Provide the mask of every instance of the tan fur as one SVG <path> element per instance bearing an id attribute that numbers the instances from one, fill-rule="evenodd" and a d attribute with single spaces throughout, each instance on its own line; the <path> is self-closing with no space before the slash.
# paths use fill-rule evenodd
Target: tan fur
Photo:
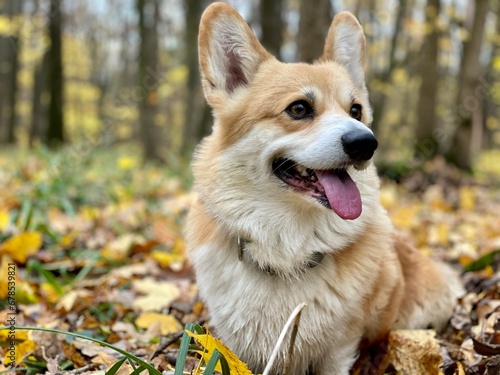
<path id="1" fill-rule="evenodd" d="M 394 327 L 414 328 L 432 326 L 440 329 L 450 317 L 457 295 L 462 291 L 457 278 L 449 268 L 431 261 L 394 234 L 394 229 L 378 198 L 379 181 L 371 161 L 347 165 L 338 138 L 346 129 L 368 129 L 372 119 L 362 67 L 364 60 L 364 38 L 360 25 L 352 15 L 343 12 L 336 16 L 329 31 L 323 56 L 317 64 L 283 64 L 266 52 L 241 17 L 228 4 L 214 3 L 206 10 L 201 20 L 199 41 L 201 73 L 205 95 L 213 110 L 215 120 L 213 133 L 202 142 L 197 151 L 193 167 L 198 198 L 187 219 L 186 228 L 187 243 L 196 272 L 201 295 L 208 305 L 217 334 L 255 373 L 263 371 L 282 327 L 296 305 L 306 302 L 297 336 L 295 353 L 290 374 L 304 375 L 308 370 L 318 375 L 347 374 L 354 361 L 361 339 L 376 341 Z M 312 199 L 283 186 L 271 170 L 272 159 L 284 154 L 312 169 L 330 169 L 345 166 L 360 191 L 363 211 L 356 220 L 344 220 Z M 284 109 L 295 100 L 313 100 L 315 112 L 313 118 L 297 121 L 290 117 Z M 362 123 L 351 119 L 348 114 L 352 103 L 363 105 Z M 287 349 L 285 341 L 271 373 L 278 374 L 282 371 Z M 317 253 L 325 254 L 320 264 L 312 269 L 305 265 Z M 238 238 L 247 241 L 242 260 L 238 260 Z"/>

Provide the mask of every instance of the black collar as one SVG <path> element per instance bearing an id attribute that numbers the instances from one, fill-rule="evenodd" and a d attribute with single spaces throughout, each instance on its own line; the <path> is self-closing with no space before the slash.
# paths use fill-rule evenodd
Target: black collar
<path id="1" fill-rule="evenodd" d="M 238 248 L 238 260 L 243 261 L 245 253 L 249 255 L 251 261 L 255 266 L 259 270 L 271 276 L 279 274 L 279 271 L 275 270 L 275 269 L 268 265 L 263 266 L 258 264 L 251 256 L 246 250 L 246 247 L 249 242 L 251 242 L 238 236 L 237 240 Z M 321 263 L 324 258 L 325 254 L 318 252 L 314 252 L 309 259 L 305 265 L 298 270 L 303 271 L 308 268 L 313 268 L 317 266 Z"/>

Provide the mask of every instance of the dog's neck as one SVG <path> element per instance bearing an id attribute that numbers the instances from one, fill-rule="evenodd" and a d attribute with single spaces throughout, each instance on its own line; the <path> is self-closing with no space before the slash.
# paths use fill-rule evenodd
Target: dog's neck
<path id="1" fill-rule="evenodd" d="M 247 262 L 251 263 L 253 267 L 266 274 L 270 276 L 282 275 L 282 272 L 268 264 L 261 264 L 255 260 L 252 256 L 250 252 L 246 251 L 246 247 L 251 242 L 239 236 L 237 238 L 237 242 L 238 260 L 242 262 Z M 296 269 L 296 273 L 304 273 L 307 269 L 317 267 L 321 263 L 326 254 L 318 252 L 314 252 L 309 258 L 305 264 L 297 265 Z"/>

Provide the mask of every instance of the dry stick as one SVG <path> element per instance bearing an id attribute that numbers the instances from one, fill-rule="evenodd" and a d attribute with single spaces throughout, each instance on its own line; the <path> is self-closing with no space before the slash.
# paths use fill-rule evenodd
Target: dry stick
<path id="1" fill-rule="evenodd" d="M 288 319 L 281 332 L 277 342 L 274 348 L 270 358 L 262 375 L 268 375 L 271 369 L 278 354 L 280 348 L 284 340 L 286 333 L 298 315 L 300 320 L 300 313 L 306 304 L 302 303 L 297 306 Z M 291 338 L 295 341 L 295 336 Z M 298 324 L 298 321 L 295 322 Z M 293 345 L 293 342 L 290 343 Z"/>
<path id="2" fill-rule="evenodd" d="M 284 368 L 283 375 L 287 375 L 291 363 L 291 359 L 293 356 L 294 346 L 298 330 L 299 322 L 300 324 L 301 313 L 302 309 L 301 308 L 295 318 L 294 325 L 292 330 L 289 348 L 288 353 L 285 359 L 285 363 Z"/>

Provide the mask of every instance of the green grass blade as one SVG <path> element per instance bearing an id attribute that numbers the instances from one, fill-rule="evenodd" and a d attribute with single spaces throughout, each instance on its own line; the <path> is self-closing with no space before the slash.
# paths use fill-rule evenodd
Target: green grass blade
<path id="1" fill-rule="evenodd" d="M 142 366 L 138 366 L 140 367 L 134 369 L 134 371 L 129 375 L 140 375 L 140 373 L 144 370 L 146 369 Z"/>
<path id="2" fill-rule="evenodd" d="M 124 357 L 121 359 L 112 366 L 105 374 L 106 375 L 115 375 L 127 359 L 127 357 Z"/>
<path id="3" fill-rule="evenodd" d="M 207 365 L 203 374 L 206 375 L 213 375 L 215 368 L 221 357 L 221 356 L 220 352 L 216 349 L 214 349 L 214 351 Z"/>
<path id="4" fill-rule="evenodd" d="M 50 271 L 46 270 L 40 262 L 34 259 L 29 259 L 27 265 L 27 270 L 30 272 L 32 269 L 38 273 L 52 286 L 59 296 L 61 296 L 65 293 L 62 286 L 54 275 Z"/>
<path id="5" fill-rule="evenodd" d="M 500 249 L 485 254 L 478 259 L 472 262 L 466 266 L 464 267 L 464 271 L 467 272 L 475 271 L 479 271 L 494 263 L 495 259 L 497 259 L 500 255 Z"/>
<path id="6" fill-rule="evenodd" d="M 94 267 L 95 264 L 101 255 L 97 252 L 96 252 L 92 255 L 91 255 L 87 261 L 87 263 L 80 271 L 72 281 L 71 284 L 76 284 L 83 280 L 87 275 Z"/>
<path id="7" fill-rule="evenodd" d="M 180 346 L 177 357 L 174 375 L 182 375 L 188 352 L 191 341 L 191 337 L 185 332 L 184 332 L 182 337 Z M 185 331 L 190 331 L 194 332 L 196 328 L 194 323 L 190 323 L 185 326 Z"/>
<path id="8" fill-rule="evenodd" d="M 205 332 L 205 330 L 199 324 L 195 323 L 191 323 L 193 327 L 190 331 L 195 332 L 195 330 L 197 334 L 204 334 Z"/>
<path id="9" fill-rule="evenodd" d="M 19 227 L 24 229 L 24 231 L 27 231 L 31 222 L 32 217 L 33 213 L 33 205 L 31 201 L 29 200 L 23 200 L 21 208 L 21 212 L 18 218 L 18 223 Z"/>
<path id="10" fill-rule="evenodd" d="M 222 375 L 230 375 L 230 369 L 226 359 L 225 359 L 224 355 L 221 354 L 220 358 L 220 362 L 222 371 Z"/>
<path id="11" fill-rule="evenodd" d="M 22 367 L 13 367 L 15 368 L 11 368 L 4 370 L 0 371 L 0 375 L 7 374 L 12 372 L 23 371 L 28 371 L 29 369 L 30 368 Z"/>
<path id="12" fill-rule="evenodd" d="M 156 369 L 151 365 L 133 354 L 129 353 L 122 349 L 110 344 L 100 340 L 77 333 L 64 331 L 55 329 L 44 328 L 40 327 L 20 326 L 15 326 L 14 328 L 17 330 L 27 330 L 48 332 L 65 335 L 91 341 L 99 344 L 105 347 L 107 347 L 123 355 L 128 358 L 128 359 L 137 363 L 146 370 L 152 375 L 162 375 L 162 373 Z M 5 330 L 10 330 L 12 327 L 0 326 L 0 331 Z"/>

